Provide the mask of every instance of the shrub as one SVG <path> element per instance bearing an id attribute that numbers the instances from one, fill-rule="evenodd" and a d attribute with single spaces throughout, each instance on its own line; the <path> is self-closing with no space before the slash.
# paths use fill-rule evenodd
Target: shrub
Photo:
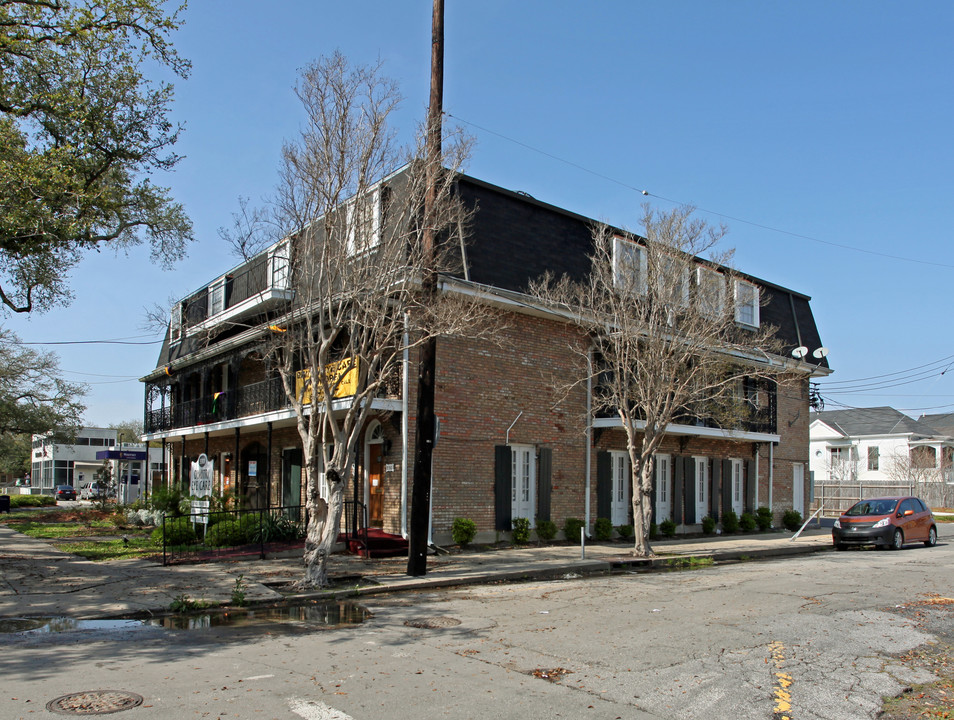
<path id="1" fill-rule="evenodd" d="M 168 516 L 177 517 L 183 514 L 181 508 L 184 498 L 182 491 L 178 488 L 171 488 L 159 487 L 153 491 L 149 499 L 148 504 L 152 509 L 163 512 Z"/>
<path id="2" fill-rule="evenodd" d="M 579 541 L 581 529 L 585 527 L 585 525 L 583 521 L 577 518 L 566 518 L 563 529 L 566 540 L 572 543 L 575 543 Z"/>
<path id="3" fill-rule="evenodd" d="M 659 532 L 665 537 L 674 537 L 676 530 L 676 524 L 672 519 L 667 519 L 659 524 Z"/>
<path id="4" fill-rule="evenodd" d="M 259 515 L 255 513 L 221 521 L 208 528 L 205 538 L 205 544 L 215 547 L 226 547 L 243 545 L 260 539 L 260 535 L 262 531 Z"/>
<path id="5" fill-rule="evenodd" d="M 536 526 L 537 537 L 543 541 L 552 541 L 556 536 L 558 531 L 555 522 L 548 520 L 538 520 Z"/>
<path id="6" fill-rule="evenodd" d="M 716 526 L 716 522 L 714 518 L 710 516 L 707 516 L 702 519 L 702 529 L 703 533 L 708 535 L 714 533 Z"/>
<path id="7" fill-rule="evenodd" d="M 783 526 L 788 530 L 793 531 L 797 531 L 801 527 L 803 520 L 800 512 L 796 510 L 792 509 L 785 512 L 782 519 Z"/>
<path id="8" fill-rule="evenodd" d="M 659 531 L 658 526 L 655 522 L 651 522 L 649 532 L 649 540 L 656 540 L 659 535 Z"/>
<path id="9" fill-rule="evenodd" d="M 11 509 L 22 507 L 35 507 L 54 506 L 57 504 L 55 498 L 51 495 L 32 495 L 10 495 L 11 503 Z"/>
<path id="10" fill-rule="evenodd" d="M 195 531 L 192 525 L 188 520 L 180 518 L 174 519 L 167 519 L 165 523 L 160 523 L 152 533 L 151 539 L 155 545 L 162 545 L 165 531 L 165 544 L 172 546 L 192 545 L 197 542 Z"/>
<path id="11" fill-rule="evenodd" d="M 529 542 L 530 536 L 530 520 L 527 518 L 514 518 L 512 522 L 512 540 L 514 544 L 525 544 Z"/>
<path id="12" fill-rule="evenodd" d="M 616 527 L 616 530 L 621 539 L 629 541 L 634 539 L 634 529 L 633 525 L 624 524 Z"/>
<path id="13" fill-rule="evenodd" d="M 286 515 L 280 514 L 276 515 L 266 514 L 261 524 L 256 523 L 251 530 L 250 541 L 267 543 L 274 542 L 288 542 L 296 540 L 303 535 L 303 528 Z"/>
<path id="14" fill-rule="evenodd" d="M 756 527 L 756 518 L 750 513 L 747 512 L 742 514 L 739 520 L 739 527 L 744 532 L 752 532 Z"/>
<path id="15" fill-rule="evenodd" d="M 157 526 L 161 525 L 164 515 L 162 511 L 146 509 L 140 509 L 136 510 L 128 510 L 125 514 L 125 522 L 129 525 L 138 527 L 145 526 Z M 122 518 L 122 516 L 114 515 L 111 519 L 114 523 L 118 523 Z"/>
<path id="16" fill-rule="evenodd" d="M 454 519 L 452 526 L 452 535 L 453 541 L 461 547 L 465 547 L 472 542 L 477 532 L 477 527 L 475 522 L 467 518 L 459 517 Z"/>
<path id="17" fill-rule="evenodd" d="M 725 533 L 730 534 L 738 532 L 739 528 L 739 517 L 734 511 L 730 510 L 723 514 L 722 524 L 722 528 Z"/>
<path id="18" fill-rule="evenodd" d="M 594 535 L 597 540 L 602 541 L 608 541 L 612 539 L 613 531 L 613 526 L 611 520 L 607 518 L 597 518 L 594 527 Z"/>
<path id="19" fill-rule="evenodd" d="M 763 532 L 770 530 L 773 523 L 773 514 L 770 508 L 763 506 L 758 508 L 757 508 L 755 517 L 759 530 Z"/>

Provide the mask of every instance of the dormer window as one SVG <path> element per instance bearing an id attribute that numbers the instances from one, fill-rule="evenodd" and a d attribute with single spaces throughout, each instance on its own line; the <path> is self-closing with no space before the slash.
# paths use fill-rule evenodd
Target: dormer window
<path id="1" fill-rule="evenodd" d="M 182 303 L 177 303 L 173 305 L 170 314 L 170 338 L 172 342 L 176 341 L 180 338 L 182 327 Z"/>
<path id="2" fill-rule="evenodd" d="M 723 275 L 710 267 L 700 266 L 696 268 L 696 296 L 699 308 L 704 314 L 710 317 L 718 317 L 724 312 L 725 306 L 726 283 Z"/>
<path id="3" fill-rule="evenodd" d="M 226 279 L 223 277 L 215 281 L 210 285 L 208 290 L 209 296 L 209 315 L 210 317 L 222 312 L 225 308 L 225 287 Z"/>
<path id="4" fill-rule="evenodd" d="M 760 305 L 759 288 L 754 284 L 741 280 L 735 280 L 735 318 L 738 323 L 746 326 L 755 328 L 759 327 L 759 309 Z"/>
<path id="5" fill-rule="evenodd" d="M 614 281 L 618 289 L 622 292 L 629 295 L 644 295 L 646 291 L 646 256 L 645 249 L 637 243 L 615 236 L 613 248 L 613 263 Z"/>
<path id="6" fill-rule="evenodd" d="M 689 295 L 689 267 L 678 258 L 670 256 L 663 256 L 658 259 L 659 266 L 656 275 L 656 290 L 658 299 L 671 307 L 684 307 L 688 305 Z"/>

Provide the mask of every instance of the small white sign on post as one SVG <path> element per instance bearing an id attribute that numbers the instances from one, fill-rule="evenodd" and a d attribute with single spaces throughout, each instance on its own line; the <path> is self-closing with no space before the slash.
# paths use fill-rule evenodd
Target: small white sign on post
<path id="1" fill-rule="evenodd" d="M 205 454 L 201 454 L 196 461 L 192 463 L 191 467 L 190 488 L 190 495 L 201 498 L 211 496 L 212 492 L 213 474 L 213 461 L 208 458 Z"/>
<path id="2" fill-rule="evenodd" d="M 193 500 L 191 503 L 191 510 L 194 524 L 200 524 L 207 525 L 208 521 L 210 506 L 210 501 L 206 500 Z"/>

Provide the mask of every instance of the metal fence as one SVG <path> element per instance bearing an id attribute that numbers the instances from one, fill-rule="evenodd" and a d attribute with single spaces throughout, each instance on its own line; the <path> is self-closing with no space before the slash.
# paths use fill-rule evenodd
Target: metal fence
<path id="1" fill-rule="evenodd" d="M 895 481 L 875 482 L 825 483 L 816 481 L 814 485 L 813 511 L 823 505 L 825 516 L 838 516 L 862 499 L 884 496 L 911 495 L 919 497 L 932 508 L 954 508 L 954 484 L 934 481 L 930 482 L 899 482 Z"/>
<path id="2" fill-rule="evenodd" d="M 307 526 L 307 509 L 302 505 L 265 508 L 257 510 L 242 510 L 197 512 L 176 517 L 164 517 L 162 523 L 163 549 L 163 565 L 219 559 L 258 557 L 265 558 L 267 554 L 302 546 Z"/>

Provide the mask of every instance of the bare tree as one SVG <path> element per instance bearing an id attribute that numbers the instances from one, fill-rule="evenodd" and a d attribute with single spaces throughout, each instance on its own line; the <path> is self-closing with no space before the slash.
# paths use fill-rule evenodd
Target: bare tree
<path id="1" fill-rule="evenodd" d="M 954 482 L 949 481 L 952 475 L 952 463 L 951 452 L 946 447 L 940 458 L 932 447 L 917 446 L 912 448 L 900 448 L 890 456 L 885 470 L 888 477 L 899 486 L 907 486 L 907 491 L 920 497 L 932 507 L 937 508 L 954 506 Z"/>
<path id="2" fill-rule="evenodd" d="M 594 247 L 589 274 L 581 281 L 549 277 L 534 285 L 532 292 L 550 306 L 560 309 L 587 334 L 590 344 L 577 346 L 583 370 L 573 383 L 594 381 L 593 412 L 609 411 L 618 415 L 625 431 L 632 475 L 632 500 L 635 535 L 634 555 L 652 555 L 649 540 L 653 461 L 670 424 L 703 418 L 729 429 L 737 427 L 763 400 L 764 382 L 779 375 L 783 363 L 772 361 L 769 354 L 779 349 L 771 327 L 742 327 L 737 320 L 731 280 L 736 277 L 726 266 L 732 253 L 714 254 L 726 230 L 692 218 L 692 208 L 684 207 L 665 214 L 644 206 L 644 238 L 625 235 L 601 225 L 594 230 Z M 698 259 L 707 253 L 709 262 Z"/>
<path id="3" fill-rule="evenodd" d="M 297 141 L 286 145 L 272 221 L 286 239 L 289 282 L 294 298 L 286 315 L 274 321 L 267 354 L 294 409 L 303 450 L 305 497 L 308 515 L 303 586 L 326 585 L 326 561 L 338 534 L 345 486 L 351 481 L 358 444 L 374 401 L 398 375 L 405 352 L 435 334 L 453 333 L 473 325 L 480 311 L 474 302 L 445 297 L 433 304 L 421 302 L 420 281 L 424 271 L 418 234 L 423 226 L 424 166 L 415 156 L 405 157 L 395 145 L 386 120 L 400 99 L 395 84 L 380 74 L 380 67 L 353 67 L 338 53 L 307 66 L 296 89 L 308 117 Z M 463 152 L 461 144 L 452 144 L 438 185 L 436 211 L 428 218 L 436 232 L 445 234 L 463 227 L 463 210 L 453 199 L 455 171 Z M 449 251 L 436 259 L 442 269 L 449 267 Z M 391 174 L 404 160 L 404 170 Z"/>

